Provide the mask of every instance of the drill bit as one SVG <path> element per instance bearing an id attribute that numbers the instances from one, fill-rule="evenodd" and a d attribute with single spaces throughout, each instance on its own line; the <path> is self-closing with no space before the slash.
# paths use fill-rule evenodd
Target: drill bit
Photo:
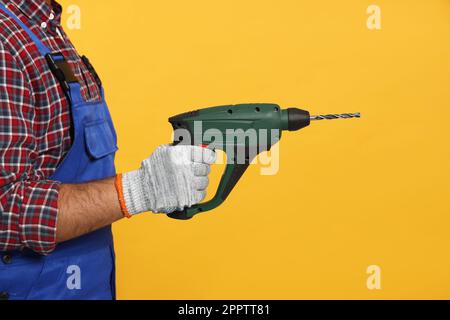
<path id="1" fill-rule="evenodd" d="M 359 113 L 352 113 L 336 114 L 318 115 L 316 115 L 310 116 L 310 120 L 322 120 L 327 119 L 325 120 L 339 119 L 339 118 L 343 119 L 356 118 L 360 118 L 361 116 L 362 115 L 358 112 Z"/>

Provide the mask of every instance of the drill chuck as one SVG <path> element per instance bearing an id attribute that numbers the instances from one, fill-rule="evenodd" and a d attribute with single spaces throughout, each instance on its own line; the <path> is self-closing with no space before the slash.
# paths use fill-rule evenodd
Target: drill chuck
<path id="1" fill-rule="evenodd" d="M 288 115 L 288 130 L 291 131 L 296 131 L 301 129 L 309 125 L 310 123 L 310 113 L 307 111 L 295 108 L 289 108 L 287 109 Z"/>

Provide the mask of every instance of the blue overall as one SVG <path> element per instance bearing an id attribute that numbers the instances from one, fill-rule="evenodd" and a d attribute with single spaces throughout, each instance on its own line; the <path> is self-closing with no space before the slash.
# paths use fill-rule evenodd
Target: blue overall
<path id="1" fill-rule="evenodd" d="M 59 244 L 53 253 L 47 256 L 41 256 L 28 249 L 11 252 L 0 252 L 0 294 L 2 298 L 17 299 L 31 299 L 35 300 L 46 299 L 115 299 L 115 260 L 111 227 L 109 226 L 84 236 Z M 74 140 L 71 148 L 57 168 L 55 172 L 49 179 L 66 183 L 82 183 L 112 177 L 116 175 L 114 160 L 117 149 L 117 137 L 104 97 L 102 88 L 102 102 L 87 102 L 82 98 L 79 82 L 67 83 L 66 94 L 70 102 Z M 65 58 L 60 54 L 52 54 L 46 46 L 18 19 L 0 2 L 0 9 L 16 21 L 28 34 L 44 57 L 50 56 L 57 62 Z"/>

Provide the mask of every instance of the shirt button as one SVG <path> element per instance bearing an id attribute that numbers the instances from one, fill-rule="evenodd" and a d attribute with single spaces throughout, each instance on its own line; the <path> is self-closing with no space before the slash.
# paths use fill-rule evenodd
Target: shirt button
<path id="1" fill-rule="evenodd" d="M 0 292 L 0 300 L 9 300 L 9 293 L 7 292 Z"/>
<path id="2" fill-rule="evenodd" d="M 8 254 L 5 254 L 2 258 L 3 263 L 6 264 L 11 264 L 12 262 L 12 256 Z"/>
<path id="3" fill-rule="evenodd" d="M 46 27 L 47 29 L 47 23 L 46 22 L 42 22 L 41 24 L 41 28 L 45 29 Z"/>
<path id="4" fill-rule="evenodd" d="M 49 20 L 53 20 L 55 17 L 55 16 L 52 12 L 49 17 Z"/>

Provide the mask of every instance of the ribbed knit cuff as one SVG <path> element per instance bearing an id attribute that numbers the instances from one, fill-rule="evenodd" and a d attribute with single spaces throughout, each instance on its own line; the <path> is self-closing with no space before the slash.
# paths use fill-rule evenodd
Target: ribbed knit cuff
<path id="1" fill-rule="evenodd" d="M 122 174 L 122 178 L 123 194 L 128 212 L 132 215 L 137 214 L 143 212 L 149 211 L 147 196 L 144 188 L 144 184 L 142 170 L 137 170 Z"/>

